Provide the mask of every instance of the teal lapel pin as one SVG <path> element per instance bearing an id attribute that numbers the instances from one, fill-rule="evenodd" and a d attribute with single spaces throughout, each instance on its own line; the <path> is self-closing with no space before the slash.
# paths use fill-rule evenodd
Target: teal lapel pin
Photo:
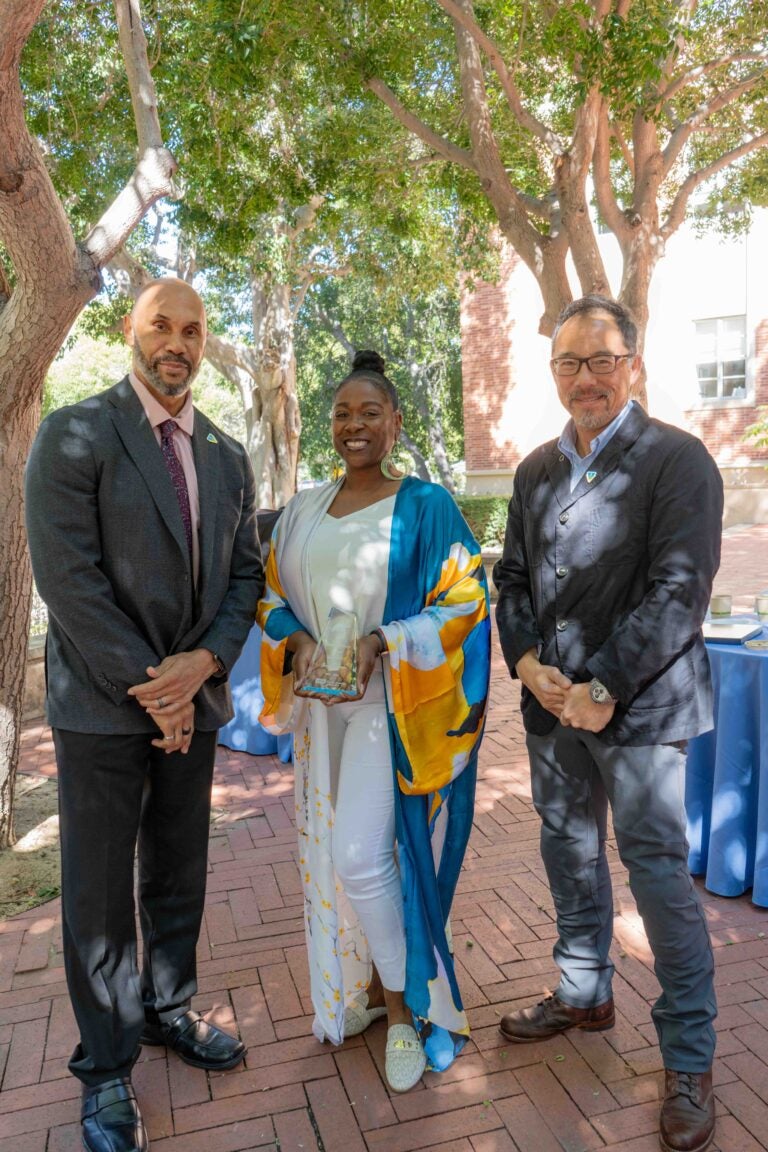
<path id="1" fill-rule="evenodd" d="M 586 481 L 590 484 L 594 481 L 597 476 L 597 471 L 586 471 Z"/>
<path id="2" fill-rule="evenodd" d="M 209 432 L 206 438 L 208 442 L 214 444 L 218 444 L 218 440 L 213 433 Z"/>

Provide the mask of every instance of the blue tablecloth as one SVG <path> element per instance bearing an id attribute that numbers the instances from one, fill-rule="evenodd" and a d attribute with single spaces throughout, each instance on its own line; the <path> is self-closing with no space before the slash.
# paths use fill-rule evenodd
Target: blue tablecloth
<path id="1" fill-rule="evenodd" d="M 722 896 L 737 896 L 752 887 L 752 901 L 768 907 L 768 650 L 754 651 L 737 644 L 711 643 L 707 645 L 712 671 L 715 701 L 715 730 L 689 742 L 686 778 L 686 803 L 690 849 L 689 866 L 693 875 L 704 875 L 707 889 Z M 768 629 L 764 628 L 762 638 L 768 639 Z"/>
<path id="2" fill-rule="evenodd" d="M 233 720 L 219 731 L 218 742 L 234 750 L 247 752 L 254 755 L 277 754 L 283 763 L 288 763 L 292 758 L 293 734 L 276 737 L 267 732 L 257 720 L 263 705 L 260 678 L 260 657 L 261 631 L 258 625 L 254 624 L 239 659 L 230 673 L 230 684 L 235 712 Z"/>

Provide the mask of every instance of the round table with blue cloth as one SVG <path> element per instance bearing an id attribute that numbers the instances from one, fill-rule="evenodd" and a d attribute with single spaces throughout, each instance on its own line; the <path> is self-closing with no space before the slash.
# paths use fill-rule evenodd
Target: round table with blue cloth
<path id="1" fill-rule="evenodd" d="M 690 850 L 689 865 L 692 874 L 705 876 L 705 888 L 722 896 L 737 896 L 752 888 L 752 902 L 768 907 L 768 649 L 750 650 L 742 644 L 707 643 L 714 688 L 714 730 L 689 742 L 686 775 L 686 804 Z M 763 628 L 761 639 L 768 639 L 768 629 Z"/>
<path id="2" fill-rule="evenodd" d="M 260 675 L 260 650 L 262 633 L 258 625 L 254 624 L 239 659 L 230 672 L 230 685 L 235 713 L 233 720 L 219 731 L 218 742 L 234 750 L 257 755 L 277 754 L 283 763 L 288 763 L 292 758 L 293 737 L 291 733 L 277 737 L 267 732 L 260 724 L 258 718 L 263 706 Z"/>

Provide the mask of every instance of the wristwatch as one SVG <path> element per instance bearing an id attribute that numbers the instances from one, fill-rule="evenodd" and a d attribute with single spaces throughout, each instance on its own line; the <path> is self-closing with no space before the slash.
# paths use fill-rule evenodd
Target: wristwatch
<path id="1" fill-rule="evenodd" d="M 599 704 L 615 703 L 616 699 L 599 679 L 593 678 L 589 685 L 589 693 L 592 701 Z"/>
<path id="2" fill-rule="evenodd" d="M 216 653 L 211 653 L 215 663 L 214 672 L 210 675 L 215 676 L 221 676 L 226 674 L 226 668 L 223 662 Z"/>

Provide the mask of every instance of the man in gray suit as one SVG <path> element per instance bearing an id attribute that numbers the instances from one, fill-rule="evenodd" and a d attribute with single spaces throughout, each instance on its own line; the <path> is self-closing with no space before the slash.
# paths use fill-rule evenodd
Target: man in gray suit
<path id="1" fill-rule="evenodd" d="M 37 587 L 49 610 L 47 650 L 47 715 L 53 730 L 59 778 L 64 955 L 68 986 L 81 1036 L 68 1067 L 83 1082 L 82 1139 L 90 1152 L 143 1152 L 149 1145 L 129 1076 L 141 1044 L 166 1045 L 195 1068 L 228 1069 L 243 1060 L 245 1046 L 190 1010 L 196 987 L 195 951 L 204 905 L 212 775 L 218 727 L 233 716 L 227 676 L 247 636 L 263 586 L 251 467 L 244 447 L 224 434 L 192 405 L 190 386 L 203 358 L 206 335 L 205 309 L 197 293 L 182 280 L 154 280 L 142 291 L 124 328 L 133 356 L 132 372 L 117 385 L 85 401 L 54 412 L 43 422 L 28 460 L 26 497 L 29 544 Z M 138 841 L 143 966 L 138 975 L 133 886 L 134 852 Z"/>
<path id="2" fill-rule="evenodd" d="M 714 1135 L 712 1064 L 715 1042 L 712 950 L 702 909 L 688 872 L 684 793 L 685 741 L 712 727 L 711 684 L 701 629 L 719 562 L 723 497 L 720 473 L 699 439 L 650 418 L 628 396 L 642 368 L 635 324 L 625 308 L 611 300 L 591 295 L 569 305 L 556 323 L 551 365 L 560 400 L 572 417 L 560 438 L 535 450 L 517 469 L 503 554 L 493 575 L 499 591 L 497 615 L 501 644 L 511 674 L 520 678 L 534 802 L 542 821 L 541 848 L 554 900 L 559 935 L 553 953 L 561 974 L 557 992 L 537 1005 L 504 1015 L 500 1027 L 505 1038 L 518 1044 L 543 1040 L 572 1028 L 599 1032 L 614 1025 L 610 951 L 613 915 L 611 881 L 605 847 L 609 803 L 617 844 L 653 953 L 662 993 L 652 1011 L 665 1068 L 665 1093 L 660 1120 L 660 1142 L 666 1152 L 703 1152 Z"/>

